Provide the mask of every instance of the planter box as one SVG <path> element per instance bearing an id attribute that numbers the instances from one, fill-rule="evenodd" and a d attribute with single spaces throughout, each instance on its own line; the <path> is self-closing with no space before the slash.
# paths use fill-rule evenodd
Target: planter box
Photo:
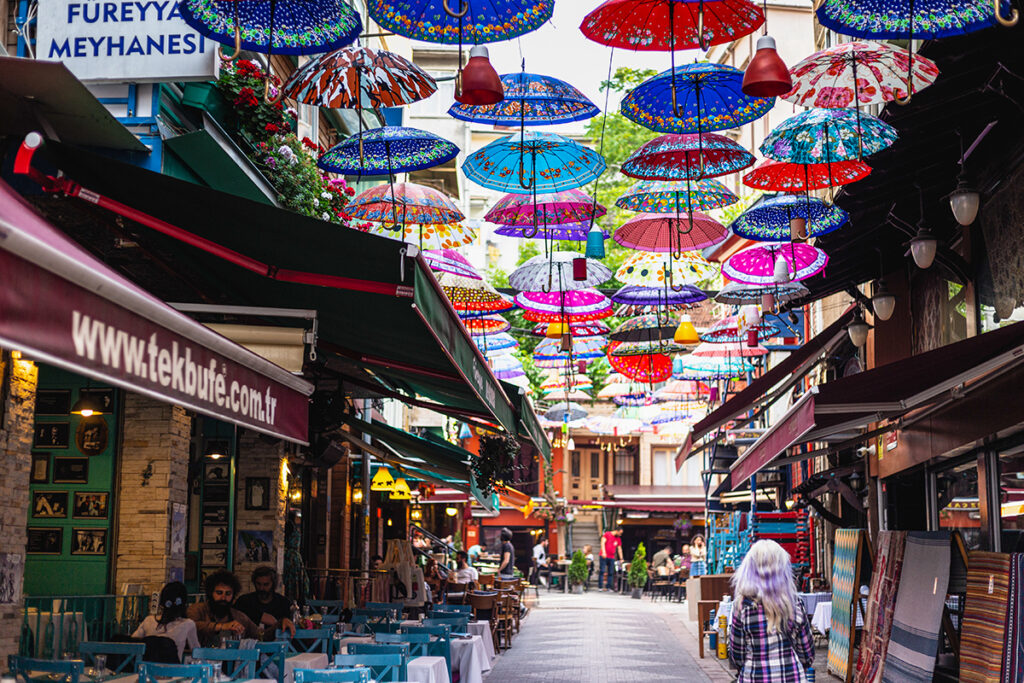
<path id="1" fill-rule="evenodd" d="M 213 82 L 187 82 L 183 88 L 182 104 L 206 111 L 226 129 L 231 130 L 234 126 L 234 113 L 230 104 Z"/>

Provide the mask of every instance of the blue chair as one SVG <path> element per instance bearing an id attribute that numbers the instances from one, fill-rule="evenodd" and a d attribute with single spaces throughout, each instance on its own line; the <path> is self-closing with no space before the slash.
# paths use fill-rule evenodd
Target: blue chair
<path id="1" fill-rule="evenodd" d="M 432 615 L 436 613 L 459 613 L 472 614 L 472 606 L 468 604 L 465 605 L 449 604 L 442 608 L 436 609 L 431 612 Z"/>
<path id="2" fill-rule="evenodd" d="M 405 658 L 406 662 L 412 657 L 410 643 L 400 642 L 395 643 L 349 643 L 347 647 L 349 654 L 365 655 L 388 654 L 400 654 Z"/>
<path id="3" fill-rule="evenodd" d="M 285 660 L 290 651 L 288 642 L 272 641 L 274 642 L 256 642 L 255 647 L 256 651 L 260 653 L 260 660 L 258 664 L 255 677 L 261 679 L 272 679 L 280 683 L 285 683 Z"/>
<path id="4" fill-rule="evenodd" d="M 84 668 L 84 662 L 76 660 L 65 661 L 38 659 L 9 655 L 8 660 L 8 667 L 15 678 L 19 678 L 28 683 L 37 683 L 30 674 L 41 673 L 63 675 L 66 683 L 78 683 L 83 674 Z"/>
<path id="5" fill-rule="evenodd" d="M 405 629 L 405 633 L 412 635 L 426 635 L 431 638 L 426 652 L 431 656 L 440 656 L 444 657 L 449 669 L 449 675 L 451 675 L 451 653 L 452 627 L 447 624 L 435 625 L 411 626 Z"/>
<path id="6" fill-rule="evenodd" d="M 386 609 L 395 611 L 399 615 L 402 613 L 405 607 L 404 603 L 400 602 L 366 602 L 364 606 L 365 609 Z"/>
<path id="7" fill-rule="evenodd" d="M 468 624 L 472 615 L 462 615 L 458 616 L 451 616 L 431 617 L 423 620 L 423 626 L 451 625 L 453 631 L 464 633 L 468 633 Z"/>
<path id="8" fill-rule="evenodd" d="M 335 615 L 340 616 L 345 608 L 344 601 L 340 600 L 308 600 L 307 604 L 310 608 L 315 610 L 322 615 Z"/>
<path id="9" fill-rule="evenodd" d="M 451 678 L 451 640 L 449 631 L 447 637 L 424 632 L 414 633 L 409 632 L 396 634 L 379 634 L 375 637 L 379 643 L 408 643 L 410 647 L 410 657 L 427 656 L 438 656 L 444 658 Z"/>
<path id="10" fill-rule="evenodd" d="M 180 665 L 143 662 L 140 667 L 138 683 L 158 683 L 160 678 L 186 679 L 194 683 L 209 683 L 213 673 L 212 666 L 199 664 Z"/>
<path id="11" fill-rule="evenodd" d="M 397 613 L 395 609 L 390 608 L 361 608 L 353 610 L 353 617 L 365 615 L 372 621 L 383 621 L 387 623 L 397 620 L 398 615 L 400 615 L 400 609 Z"/>
<path id="12" fill-rule="evenodd" d="M 260 651 L 253 649 L 238 649 L 204 648 L 194 648 L 191 655 L 194 661 L 203 662 L 218 662 L 222 665 L 226 663 L 234 665 L 228 667 L 226 672 L 230 680 L 234 681 L 241 680 L 249 680 L 255 678 L 260 656 Z"/>
<path id="13" fill-rule="evenodd" d="M 321 624 L 325 626 L 339 623 L 340 619 L 340 614 L 322 614 Z"/>
<path id="14" fill-rule="evenodd" d="M 407 659 L 401 654 L 351 654 L 349 655 L 336 655 L 334 661 L 336 667 L 349 668 L 359 666 L 369 667 L 373 678 L 379 683 L 406 681 L 408 677 Z"/>
<path id="15" fill-rule="evenodd" d="M 95 655 L 107 655 L 107 667 L 113 677 L 138 673 L 146 647 L 144 643 L 122 642 L 96 642 L 86 641 L 79 644 L 79 651 L 85 661 L 95 667 Z M 112 666 L 118 658 L 117 666 Z"/>
<path id="16" fill-rule="evenodd" d="M 277 631 L 276 640 L 287 642 L 292 653 L 307 653 L 318 652 L 327 654 L 329 658 L 333 654 L 334 641 L 332 628 L 322 628 L 320 629 L 296 629 L 293 637 L 286 631 Z"/>
<path id="17" fill-rule="evenodd" d="M 351 669 L 326 669 L 322 670 L 310 669 L 294 669 L 294 683 L 372 683 L 370 668 L 353 668 Z"/>

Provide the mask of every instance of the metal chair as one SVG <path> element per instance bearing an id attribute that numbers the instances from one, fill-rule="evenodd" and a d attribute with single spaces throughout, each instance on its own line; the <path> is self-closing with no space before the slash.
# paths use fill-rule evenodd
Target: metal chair
<path id="1" fill-rule="evenodd" d="M 350 643 L 347 647 L 349 654 L 402 654 L 407 662 L 412 657 L 410 644 L 406 642 L 393 642 L 391 643 Z"/>
<path id="2" fill-rule="evenodd" d="M 260 660 L 257 666 L 255 677 L 261 679 L 272 679 L 280 683 L 285 683 L 285 660 L 290 651 L 288 642 L 272 641 L 270 642 L 257 642 L 254 647 L 260 655 Z"/>
<path id="3" fill-rule="evenodd" d="M 376 638 L 380 643 L 408 643 L 410 647 L 410 657 L 423 656 L 436 656 L 444 658 L 451 678 L 451 639 L 450 628 L 446 633 L 442 630 L 435 632 L 410 632 L 395 634 L 378 634 Z"/>
<path id="4" fill-rule="evenodd" d="M 372 683 L 370 668 L 362 668 L 340 669 L 294 669 L 294 683 Z"/>
<path id="5" fill-rule="evenodd" d="M 350 668 L 358 666 L 365 666 L 370 668 L 373 679 L 379 683 L 402 681 L 406 681 L 408 676 L 407 660 L 403 654 L 360 654 L 342 655 L 338 654 L 334 659 L 335 667 Z"/>
<path id="6" fill-rule="evenodd" d="M 143 662 L 140 667 L 138 683 L 158 683 L 160 679 L 186 679 L 194 683 L 209 683 L 213 673 L 212 666 L 199 664 L 180 665 Z"/>
<path id="7" fill-rule="evenodd" d="M 333 655 L 333 629 L 329 628 L 319 629 L 296 629 L 293 637 L 286 631 L 277 630 L 276 639 L 287 643 L 292 653 L 307 653 L 320 652 L 329 656 Z"/>
<path id="8" fill-rule="evenodd" d="M 471 616 L 470 614 L 455 616 L 446 616 L 425 618 L 422 622 L 424 626 L 431 626 L 446 625 L 450 626 L 452 631 L 456 631 L 460 633 L 468 633 L 468 626 Z"/>
<path id="9" fill-rule="evenodd" d="M 310 608 L 315 610 L 322 615 L 336 615 L 340 616 L 345 608 L 344 601 L 340 600 L 308 600 L 307 604 Z"/>
<path id="10" fill-rule="evenodd" d="M 203 662 L 217 662 L 221 665 L 226 663 L 231 664 L 226 671 L 228 678 L 232 681 L 243 681 L 250 680 L 256 677 L 256 672 L 260 657 L 260 652 L 255 649 L 240 649 L 204 648 L 194 648 L 191 655 L 194 661 Z"/>
<path id="11" fill-rule="evenodd" d="M 87 641 L 79 643 L 79 651 L 85 661 L 96 667 L 96 655 L 107 655 L 107 668 L 113 676 L 119 676 L 137 673 L 142 662 L 142 658 L 145 651 L 145 643 L 121 642 L 100 642 Z M 111 666 L 118 657 L 120 659 L 115 666 Z"/>
<path id="12" fill-rule="evenodd" d="M 8 659 L 8 667 L 16 679 L 20 678 L 26 683 L 36 683 L 30 674 L 34 672 L 58 675 L 63 675 L 65 683 L 78 683 L 83 674 L 84 668 L 84 662 L 75 660 L 69 661 L 50 660 L 30 658 L 11 655 Z"/>

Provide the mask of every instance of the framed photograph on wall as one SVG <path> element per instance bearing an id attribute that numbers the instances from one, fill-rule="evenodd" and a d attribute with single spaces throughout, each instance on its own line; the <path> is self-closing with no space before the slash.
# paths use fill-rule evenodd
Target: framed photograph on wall
<path id="1" fill-rule="evenodd" d="M 108 443 L 108 427 L 105 418 L 98 416 L 84 418 L 80 421 L 76 430 L 75 441 L 76 447 L 84 454 L 90 456 L 100 455 L 106 448 Z"/>
<path id="2" fill-rule="evenodd" d="M 67 449 L 70 443 L 70 424 L 67 422 L 37 422 L 34 427 L 33 448 L 44 449 Z"/>
<path id="3" fill-rule="evenodd" d="M 72 514 L 74 519 L 106 519 L 108 516 L 108 502 L 109 494 L 106 492 L 75 492 L 73 498 L 73 510 Z"/>
<path id="4" fill-rule="evenodd" d="M 36 519 L 45 519 L 66 518 L 68 510 L 68 491 L 33 491 L 32 513 L 31 516 Z"/>
<path id="5" fill-rule="evenodd" d="M 229 480 L 230 464 L 227 460 L 223 462 L 214 462 L 205 464 L 204 478 L 207 483 L 223 483 L 227 484 Z"/>
<path id="6" fill-rule="evenodd" d="M 270 510 L 270 501 L 271 479 L 268 477 L 247 477 L 245 480 L 245 510 Z"/>
<path id="7" fill-rule="evenodd" d="M 226 546 L 228 540 L 227 531 L 227 527 L 222 525 L 208 525 L 203 527 L 202 538 L 203 545 L 215 545 Z"/>
<path id="8" fill-rule="evenodd" d="M 204 548 L 201 552 L 201 562 L 204 567 L 225 567 L 227 563 L 227 548 Z"/>
<path id="9" fill-rule="evenodd" d="M 43 452 L 33 452 L 30 477 L 30 483 L 49 483 L 50 475 L 50 454 Z"/>
<path id="10" fill-rule="evenodd" d="M 209 506 L 203 507 L 203 518 L 202 520 L 204 524 L 225 525 L 228 523 L 228 509 L 224 506 L 219 505 Z"/>
<path id="11" fill-rule="evenodd" d="M 86 457 L 55 457 L 53 467 L 53 483 L 88 483 L 88 467 L 89 459 Z"/>
<path id="12" fill-rule="evenodd" d="M 74 528 L 72 531 L 71 546 L 71 555 L 105 555 L 107 551 L 107 529 L 103 528 Z"/>
<path id="13" fill-rule="evenodd" d="M 29 527 L 27 530 L 27 537 L 26 552 L 30 554 L 39 554 L 58 555 L 62 553 L 63 541 L 63 529 L 54 527 Z"/>
<path id="14" fill-rule="evenodd" d="M 115 389 L 111 387 L 105 388 L 96 388 L 90 387 L 88 388 L 83 388 L 79 390 L 79 397 L 82 398 L 87 396 L 93 399 L 94 402 L 98 403 L 104 413 L 113 413 Z"/>
<path id="15" fill-rule="evenodd" d="M 67 416 L 70 411 L 71 403 L 70 399 L 71 395 L 71 390 L 48 390 L 38 389 L 36 396 L 36 401 L 35 414 L 49 416 Z"/>

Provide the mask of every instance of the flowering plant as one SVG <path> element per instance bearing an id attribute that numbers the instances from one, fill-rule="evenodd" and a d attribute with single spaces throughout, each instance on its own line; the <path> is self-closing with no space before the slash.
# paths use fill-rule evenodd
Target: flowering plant
<path id="1" fill-rule="evenodd" d="M 260 66 L 248 60 L 242 59 L 223 65 L 217 85 L 222 94 L 231 102 L 238 115 L 239 124 L 244 135 L 255 144 L 269 139 L 275 135 L 291 132 L 296 117 L 286 110 L 281 102 L 267 103 L 263 97 L 266 81 L 266 75 Z M 272 91 L 281 85 L 279 79 L 275 76 L 271 76 Z"/>

